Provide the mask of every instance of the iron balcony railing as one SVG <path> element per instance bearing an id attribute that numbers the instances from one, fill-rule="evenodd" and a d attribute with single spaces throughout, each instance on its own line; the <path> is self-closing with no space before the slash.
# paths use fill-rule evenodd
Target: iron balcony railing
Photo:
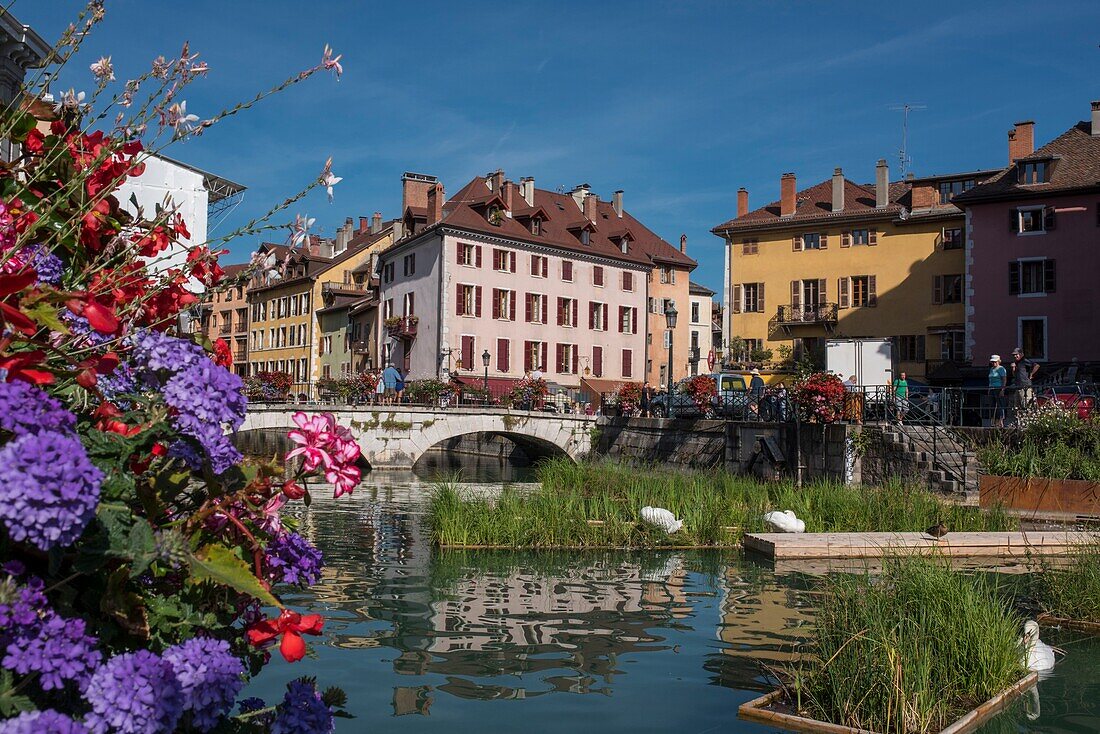
<path id="1" fill-rule="evenodd" d="M 815 306 L 789 305 L 781 305 L 778 309 L 776 320 L 779 325 L 812 324 L 835 323 L 838 317 L 838 305 L 834 303 L 823 303 Z"/>

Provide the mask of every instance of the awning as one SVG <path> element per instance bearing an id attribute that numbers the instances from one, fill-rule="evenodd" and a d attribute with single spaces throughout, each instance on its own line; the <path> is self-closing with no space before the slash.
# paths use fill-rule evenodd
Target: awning
<path id="1" fill-rule="evenodd" d="M 590 394 L 589 402 L 596 402 L 602 393 L 611 393 L 615 392 L 628 381 L 585 377 L 581 378 L 581 390 Z"/>

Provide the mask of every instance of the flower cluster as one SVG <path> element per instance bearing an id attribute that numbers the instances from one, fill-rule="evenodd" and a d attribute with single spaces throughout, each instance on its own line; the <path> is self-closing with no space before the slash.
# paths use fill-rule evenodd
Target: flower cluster
<path id="1" fill-rule="evenodd" d="M 97 670 L 87 685 L 84 695 L 92 709 L 85 720 L 95 734 L 118 732 L 126 734 L 154 734 L 173 730 L 182 715 L 184 701 L 182 687 L 174 672 L 171 663 L 147 649 L 114 656 Z"/>
<path id="2" fill-rule="evenodd" d="M 286 454 L 287 461 L 299 456 L 303 456 L 303 467 L 306 472 L 321 470 L 326 481 L 335 485 L 335 497 L 352 492 L 361 479 L 361 471 L 356 464 L 361 454 L 361 449 L 348 428 L 338 426 L 332 413 L 310 416 L 300 411 L 293 415 L 293 419 L 298 428 L 287 433 L 288 437 L 299 446 Z"/>
<path id="3" fill-rule="evenodd" d="M 810 422 L 829 423 L 839 420 L 843 415 L 845 391 L 842 380 L 835 375 L 827 373 L 814 373 L 807 377 L 794 387 L 794 399 L 800 412 L 802 419 Z"/>
<path id="4" fill-rule="evenodd" d="M 173 421 L 181 433 L 196 440 L 203 449 L 215 474 L 220 474 L 241 461 L 241 454 L 233 445 L 226 432 L 238 429 L 245 417 L 246 401 L 242 392 L 242 379 L 206 357 L 199 362 L 173 374 L 167 381 L 163 391 L 165 402 L 177 411 Z"/>
<path id="5" fill-rule="evenodd" d="M 166 650 L 163 657 L 171 665 L 180 684 L 183 698 L 183 711 L 191 713 L 191 724 L 200 731 L 206 732 L 212 730 L 232 707 L 236 697 L 244 685 L 243 668 L 240 660 L 231 654 L 229 645 L 226 641 L 207 638 L 195 638 Z"/>
<path id="6" fill-rule="evenodd" d="M 305 681 L 297 680 L 290 682 L 282 704 L 272 727 L 273 734 L 296 734 L 302 732 L 321 734 L 334 731 L 334 719 L 331 711 L 313 685 Z"/>
<path id="7" fill-rule="evenodd" d="M 39 388 L 22 381 L 0 382 L 0 428 L 19 436 L 27 434 L 36 434 L 42 431 L 69 432 L 75 430 L 76 418 L 72 413 L 62 407 L 59 401 L 55 399 Z"/>
<path id="8" fill-rule="evenodd" d="M 684 380 L 680 385 L 680 391 L 691 398 L 697 410 L 704 413 L 710 408 L 712 401 L 717 395 L 717 385 L 714 378 L 704 375 L 699 375 Z"/>
<path id="9" fill-rule="evenodd" d="M 537 408 L 549 391 L 548 387 L 544 379 L 525 376 L 516 382 L 509 395 L 512 404 L 525 409 Z"/>
<path id="10" fill-rule="evenodd" d="M 614 396 L 614 400 L 619 407 L 623 415 L 632 415 L 637 411 L 641 403 L 642 391 L 642 385 L 635 382 L 628 382 L 620 385 Z"/>
<path id="11" fill-rule="evenodd" d="M 269 580 L 274 583 L 285 583 L 295 585 L 311 585 L 317 583 L 320 579 L 323 562 L 321 551 L 299 534 L 291 531 L 283 531 L 272 537 L 265 549 L 265 566 Z"/>

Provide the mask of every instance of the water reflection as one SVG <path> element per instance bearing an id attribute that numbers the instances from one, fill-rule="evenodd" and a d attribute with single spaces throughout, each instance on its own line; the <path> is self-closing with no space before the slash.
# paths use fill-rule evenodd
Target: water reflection
<path id="1" fill-rule="evenodd" d="M 337 501 L 321 497 L 299 515 L 303 532 L 322 548 L 328 562 L 321 584 L 288 603 L 320 609 L 327 618 L 324 636 L 315 644 L 315 656 L 292 667 L 276 660 L 253 684 L 253 692 L 274 698 L 288 678 L 308 674 L 345 688 L 355 721 L 343 724 L 340 731 L 369 731 L 379 726 L 412 731 L 577 731 L 766 731 L 736 718 L 736 706 L 770 687 L 766 670 L 792 662 L 810 619 L 815 597 L 804 578 L 744 563 L 736 555 L 712 553 L 561 553 L 439 552 L 432 549 L 424 520 L 427 480 L 413 475 L 371 474 L 361 491 Z M 1079 681 L 1100 681 L 1100 646 L 1054 637 L 1051 641 L 1072 651 L 1053 678 L 1041 684 L 1041 717 L 1029 722 L 1022 706 L 986 731 L 1097 731 L 1098 688 Z"/>

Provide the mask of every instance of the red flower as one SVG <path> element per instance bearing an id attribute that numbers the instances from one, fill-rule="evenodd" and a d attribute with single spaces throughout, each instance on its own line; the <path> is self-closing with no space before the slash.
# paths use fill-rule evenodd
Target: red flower
<path id="1" fill-rule="evenodd" d="M 28 134 L 24 142 L 24 146 L 27 152 L 36 155 L 43 153 L 45 147 L 44 143 L 45 137 L 43 133 L 37 128 L 32 128 Z"/>
<path id="2" fill-rule="evenodd" d="M 45 351 L 30 351 L 28 352 L 21 352 L 5 358 L 0 358 L 0 372 L 6 372 L 5 381 L 9 382 L 17 379 L 34 385 L 51 384 L 55 379 L 53 373 L 34 367 L 45 361 Z"/>
<path id="3" fill-rule="evenodd" d="M 214 343 L 214 357 L 213 361 L 217 364 L 228 369 L 232 368 L 233 362 L 233 358 L 231 349 L 228 343 L 223 338 L 218 338 Z"/>
<path id="4" fill-rule="evenodd" d="M 292 480 L 288 480 L 282 484 L 281 492 L 289 499 L 294 500 L 303 498 L 306 494 L 306 489 Z"/>
<path id="5" fill-rule="evenodd" d="M 19 272 L 7 275 L 0 275 L 0 324 L 7 323 L 15 330 L 29 336 L 34 335 L 38 328 L 34 321 L 21 312 L 16 306 L 2 302 L 9 296 L 21 292 L 36 282 L 37 274 L 33 268 L 27 268 Z"/>
<path id="6" fill-rule="evenodd" d="M 254 623 L 247 628 L 248 641 L 255 646 L 262 646 L 281 636 L 280 652 L 288 662 L 296 662 L 305 656 L 306 647 L 301 634 L 320 635 L 324 620 L 319 614 L 302 615 L 289 609 L 283 609 L 278 617 Z"/>

